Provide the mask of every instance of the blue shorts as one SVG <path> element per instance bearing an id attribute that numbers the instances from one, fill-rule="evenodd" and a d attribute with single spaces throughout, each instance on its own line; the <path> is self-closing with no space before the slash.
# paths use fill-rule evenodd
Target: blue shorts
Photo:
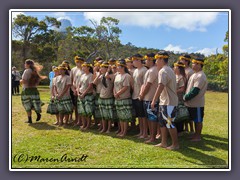
<path id="1" fill-rule="evenodd" d="M 176 119 L 177 106 L 161 105 L 159 107 L 159 112 L 158 117 L 159 119 L 160 127 L 174 128 L 176 127 L 174 121 L 175 117 Z"/>
<path id="2" fill-rule="evenodd" d="M 149 121 L 157 122 L 158 120 L 157 116 L 158 112 L 158 102 L 156 102 L 154 107 L 155 107 L 153 111 L 151 108 L 151 101 L 143 101 L 144 111 L 145 115 Z"/>
<path id="3" fill-rule="evenodd" d="M 190 115 L 191 121 L 192 119 L 195 123 L 199 123 L 203 122 L 204 112 L 204 107 L 197 107 L 191 108 L 193 107 L 188 107 L 188 110 Z"/>

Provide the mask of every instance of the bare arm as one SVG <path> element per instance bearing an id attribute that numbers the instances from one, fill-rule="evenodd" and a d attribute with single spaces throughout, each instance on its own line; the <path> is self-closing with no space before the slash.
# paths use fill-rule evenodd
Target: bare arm
<path id="1" fill-rule="evenodd" d="M 93 84 L 97 85 L 99 82 L 99 77 L 101 76 L 100 72 L 97 76 L 94 77 L 96 78 L 92 77 L 94 78 L 93 83 Z"/>
<path id="2" fill-rule="evenodd" d="M 164 86 L 161 82 L 158 86 L 154 96 L 151 104 L 151 108 L 154 109 L 154 105 L 155 105 L 157 99 L 158 99 L 164 88 Z"/>
<path id="3" fill-rule="evenodd" d="M 81 94 L 82 99 L 93 87 L 93 85 L 94 84 L 90 83 L 86 90 Z"/>
<path id="4" fill-rule="evenodd" d="M 117 92 L 114 93 L 114 96 L 117 98 L 119 98 L 121 94 L 123 94 L 128 88 L 128 86 L 125 86 Z"/>
<path id="5" fill-rule="evenodd" d="M 178 90 L 177 88 L 177 93 L 180 93 L 185 92 L 185 86 L 180 87 Z"/>
<path id="6" fill-rule="evenodd" d="M 144 96 L 146 95 L 150 88 L 151 84 L 150 82 L 149 83 L 148 81 L 146 85 L 142 85 L 141 91 L 139 95 L 139 100 L 143 100 Z"/>

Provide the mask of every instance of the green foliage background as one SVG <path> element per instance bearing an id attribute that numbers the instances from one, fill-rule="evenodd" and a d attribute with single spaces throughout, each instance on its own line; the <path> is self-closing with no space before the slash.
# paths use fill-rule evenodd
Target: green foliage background
<path id="1" fill-rule="evenodd" d="M 87 61 L 92 62 L 98 56 L 99 56 L 106 60 L 113 58 L 117 59 L 129 57 L 137 53 L 144 55 L 151 52 L 155 53 L 159 51 L 160 49 L 142 47 L 137 47 L 130 42 L 129 41 L 126 45 L 120 43 L 119 36 L 123 31 L 118 27 L 119 20 L 109 17 L 103 17 L 99 24 L 92 20 L 88 20 L 92 23 L 93 27 L 85 26 L 67 28 L 66 32 L 59 32 L 53 29 L 60 26 L 62 24 L 54 18 L 46 16 L 45 20 L 39 21 L 37 18 L 21 14 L 15 18 L 12 24 L 12 33 L 18 40 L 12 38 L 12 65 L 17 67 L 20 71 L 24 71 L 24 61 L 27 59 L 32 59 L 43 65 L 42 75 L 48 75 L 52 65 L 57 65 L 61 64 L 63 60 L 68 60 L 73 68 L 74 64 L 74 56 L 79 55 L 87 59 Z M 228 91 L 228 72 L 229 60 L 228 56 L 229 52 L 228 43 L 229 34 L 227 31 L 224 40 L 227 44 L 222 47 L 223 51 L 223 54 L 215 53 L 217 54 L 206 57 L 202 54 L 198 53 L 192 53 L 190 54 L 192 58 L 201 57 L 205 59 L 204 71 L 208 78 L 209 84 L 208 88 L 211 90 L 222 91 Z M 169 64 L 171 65 L 179 59 L 180 53 L 168 52 L 170 56 Z M 50 81 L 46 79 L 40 83 L 46 86 Z"/>

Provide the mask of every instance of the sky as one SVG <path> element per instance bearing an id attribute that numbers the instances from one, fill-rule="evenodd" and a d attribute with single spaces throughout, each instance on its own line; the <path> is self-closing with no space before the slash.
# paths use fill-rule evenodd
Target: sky
<path id="1" fill-rule="evenodd" d="M 71 20 L 72 26 L 77 27 L 84 25 L 91 26 L 90 19 L 99 22 L 102 17 L 112 17 L 117 19 L 120 21 L 118 26 L 123 31 L 120 35 L 120 40 L 122 44 L 126 44 L 129 42 L 138 47 L 156 48 L 160 50 L 163 49 L 168 51 L 172 51 L 176 53 L 194 53 L 198 52 L 208 56 L 216 53 L 216 48 L 220 54 L 222 51 L 222 46 L 227 43 L 224 42 L 225 34 L 228 31 L 229 19 L 228 11 L 218 10 L 212 11 L 188 10 L 168 11 L 159 9 L 159 10 L 150 11 L 143 10 L 127 12 L 127 10 L 116 11 L 102 10 L 103 11 L 95 10 L 100 12 L 87 11 L 89 12 L 80 10 L 76 11 L 55 11 L 46 10 L 42 13 L 40 10 L 32 12 L 28 10 L 24 11 L 12 11 L 12 19 L 19 14 L 36 17 L 41 20 L 48 16 L 57 18 L 58 20 L 63 19 Z"/>

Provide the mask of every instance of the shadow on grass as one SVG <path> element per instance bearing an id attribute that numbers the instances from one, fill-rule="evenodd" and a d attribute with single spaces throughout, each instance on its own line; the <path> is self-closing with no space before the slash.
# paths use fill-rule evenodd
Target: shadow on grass
<path id="1" fill-rule="evenodd" d="M 38 130 L 61 130 L 61 129 L 55 126 L 49 125 L 49 123 L 45 122 L 39 122 L 35 123 L 29 124 L 29 126 L 34 128 Z"/>
<path id="2" fill-rule="evenodd" d="M 188 159 L 184 158 L 180 159 L 197 165 L 203 165 L 204 167 L 208 166 L 210 168 L 228 168 L 228 164 L 223 159 L 210 155 L 209 156 L 209 152 L 214 151 L 221 149 L 224 151 L 228 151 L 229 150 L 228 145 L 228 140 L 227 138 L 223 138 L 211 135 L 202 135 L 202 141 L 196 142 L 192 142 L 188 139 L 185 137 L 179 139 L 180 147 L 181 148 L 177 151 L 180 153 L 185 156 L 189 158 L 190 158 L 194 159 L 191 161 Z M 198 161 L 200 162 L 196 162 L 196 160 Z"/>

